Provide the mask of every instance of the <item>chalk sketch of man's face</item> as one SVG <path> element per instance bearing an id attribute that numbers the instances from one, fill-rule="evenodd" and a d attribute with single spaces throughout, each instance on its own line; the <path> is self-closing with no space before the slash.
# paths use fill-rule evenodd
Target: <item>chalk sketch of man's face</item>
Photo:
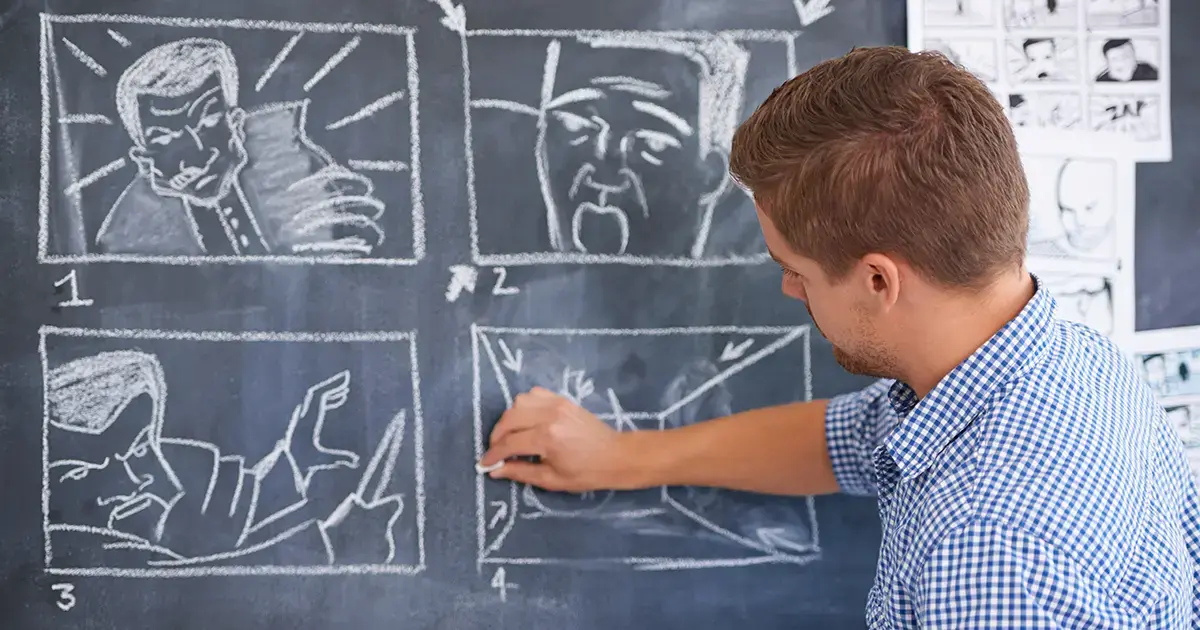
<path id="1" fill-rule="evenodd" d="M 244 112 L 236 107 L 237 71 L 231 52 L 216 40 L 183 40 L 163 45 L 149 52 L 127 70 L 118 87 L 119 106 L 136 110 L 136 116 L 122 115 L 134 144 L 129 154 L 157 193 L 179 198 L 195 205 L 213 207 L 226 195 L 246 159 L 242 126 Z M 183 75 L 188 81 L 162 79 L 159 68 L 165 64 L 176 64 L 176 76 Z"/>
<path id="2" fill-rule="evenodd" d="M 565 248 L 609 254 L 624 254 L 631 243 L 653 238 L 656 244 L 676 242 L 689 243 L 695 238 L 706 205 L 714 204 L 713 193 L 728 186 L 723 146 L 702 156 L 699 87 L 688 81 L 675 80 L 669 88 L 660 76 L 697 77 L 697 65 L 681 55 L 660 51 L 623 51 L 637 56 L 641 63 L 596 67 L 607 57 L 623 59 L 609 50 L 564 45 L 553 96 L 545 111 L 545 133 L 539 135 L 537 148 L 539 176 L 548 208 L 560 217 Z M 680 246 L 665 246 L 677 252 Z"/>
<path id="3" fill-rule="evenodd" d="M 1057 72 L 1057 53 L 1054 41 L 1049 39 L 1032 40 L 1025 43 L 1023 48 L 1027 63 L 1026 76 L 1034 77 L 1038 79 L 1045 79 L 1052 78 Z"/>
<path id="4" fill-rule="evenodd" d="M 1061 167 L 1057 191 L 1060 216 L 1068 241 L 1072 246 L 1082 250 L 1090 250 L 1099 246 L 1108 236 L 1116 213 L 1115 202 L 1111 194 L 1113 173 L 1105 162 L 1067 159 Z"/>
<path id="5" fill-rule="evenodd" d="M 1110 48 L 1104 54 L 1107 64 L 1108 74 L 1114 81 L 1126 82 L 1132 80 L 1134 73 L 1138 66 L 1138 62 L 1132 42 L 1127 42 L 1122 45 Z"/>
<path id="6" fill-rule="evenodd" d="M 162 454 L 157 433 L 151 419 L 151 399 L 143 395 L 136 403 L 128 406 L 112 424 L 97 434 L 80 433 L 51 425 L 51 458 L 49 474 L 52 520 L 64 524 L 105 528 L 156 541 L 170 507 L 182 492 L 174 471 Z"/>

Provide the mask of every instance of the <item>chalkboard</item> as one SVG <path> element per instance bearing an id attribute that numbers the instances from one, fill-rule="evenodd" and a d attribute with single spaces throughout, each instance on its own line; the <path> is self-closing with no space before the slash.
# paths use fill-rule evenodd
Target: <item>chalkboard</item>
<path id="1" fill-rule="evenodd" d="M 572 396 L 623 431 L 654 430 L 750 408 L 849 392 L 869 382 L 843 373 L 800 304 L 779 294 L 779 270 L 766 259 L 749 201 L 726 177 L 723 160 L 732 127 L 786 77 L 858 45 L 905 44 L 905 3 L 853 0 L 528 2 L 342 1 L 0 2 L 0 262 L 7 307 L 0 310 L 1 472 L 0 619 L 17 628 L 233 627 L 358 628 L 861 627 L 881 534 L 874 500 L 848 497 L 786 498 L 687 488 L 566 496 L 484 479 L 471 468 L 490 428 L 515 393 L 537 383 Z M 1198 314 L 1154 305 L 1190 280 L 1159 251 L 1195 214 L 1189 143 L 1175 141 L 1175 163 L 1139 167 L 1139 240 L 1145 216 L 1157 216 L 1163 239 L 1138 244 L 1138 263 L 1175 279 L 1158 293 L 1139 275 L 1139 324 Z M 1173 92 L 1178 134 L 1197 103 L 1194 80 L 1181 72 Z"/>

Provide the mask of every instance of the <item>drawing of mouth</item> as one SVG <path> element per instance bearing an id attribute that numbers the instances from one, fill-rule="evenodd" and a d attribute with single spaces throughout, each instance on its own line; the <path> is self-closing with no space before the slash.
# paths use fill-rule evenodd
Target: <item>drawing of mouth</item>
<path id="1" fill-rule="evenodd" d="M 624 254 L 627 248 L 630 235 L 629 220 L 623 209 L 618 206 L 606 205 L 600 205 L 590 202 L 583 202 L 578 205 L 572 217 L 572 237 L 575 248 L 581 252 L 587 252 L 588 248 L 583 244 L 584 228 L 583 222 L 587 218 L 593 226 L 600 218 L 602 222 L 615 223 L 619 234 L 619 247 L 617 251 L 607 253 Z"/>
<path id="2" fill-rule="evenodd" d="M 144 493 L 139 494 L 123 495 L 111 498 L 107 501 L 102 500 L 99 502 L 103 505 L 116 501 L 121 501 L 110 513 L 110 518 L 113 522 L 125 519 L 146 509 L 154 503 L 156 497 L 152 495 Z"/>
<path id="3" fill-rule="evenodd" d="M 200 180 L 200 182 L 195 188 L 201 188 L 215 178 L 215 174 L 204 177 L 207 173 L 208 169 L 207 165 L 200 167 L 185 167 L 177 174 L 169 180 L 169 184 L 174 190 L 183 191 L 189 187 L 195 181 Z"/>

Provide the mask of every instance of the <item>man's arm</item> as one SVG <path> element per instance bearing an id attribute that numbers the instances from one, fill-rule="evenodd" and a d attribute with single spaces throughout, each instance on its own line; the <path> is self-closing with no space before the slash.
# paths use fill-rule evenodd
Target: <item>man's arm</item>
<path id="1" fill-rule="evenodd" d="M 512 457 L 535 455 L 543 460 L 538 464 L 509 460 L 491 476 L 511 479 L 543 488 L 576 492 L 600 489 L 637 489 L 665 485 L 709 486 L 772 494 L 813 495 L 839 492 L 869 494 L 875 491 L 870 455 L 893 415 L 887 401 L 888 381 L 880 381 L 861 391 L 836 398 L 757 409 L 669 430 L 618 433 L 590 413 L 561 396 L 540 388 L 519 396 L 492 431 L 491 448 L 479 462 L 484 468 Z"/>

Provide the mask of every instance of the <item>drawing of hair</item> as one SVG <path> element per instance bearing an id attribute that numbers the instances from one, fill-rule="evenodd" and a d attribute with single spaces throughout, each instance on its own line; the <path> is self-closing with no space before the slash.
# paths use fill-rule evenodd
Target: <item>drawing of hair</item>
<path id="1" fill-rule="evenodd" d="M 151 95 L 168 98 L 179 97 L 197 90 L 214 74 L 218 76 L 225 103 L 232 107 L 237 105 L 239 80 L 236 60 L 231 49 L 219 40 L 203 38 L 188 38 L 161 45 L 147 52 L 124 72 L 118 82 L 116 90 L 117 108 L 121 119 L 131 138 L 140 146 L 144 140 L 138 101 L 140 95 Z"/>

